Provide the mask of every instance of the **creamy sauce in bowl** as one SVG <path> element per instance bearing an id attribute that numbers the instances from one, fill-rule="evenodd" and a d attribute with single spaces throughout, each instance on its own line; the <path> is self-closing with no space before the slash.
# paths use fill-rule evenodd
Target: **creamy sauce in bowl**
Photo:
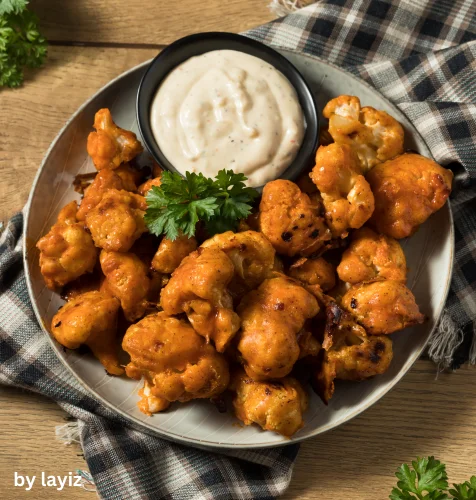
<path id="1" fill-rule="evenodd" d="M 280 176 L 293 161 L 302 143 L 305 130 L 305 121 L 296 91 L 286 77 L 273 66 L 261 59 L 243 52 L 228 50 L 217 50 L 193 57 L 176 67 L 164 80 L 156 93 L 151 106 L 151 125 L 156 142 L 169 162 L 183 175 L 186 171 L 201 173 L 208 177 L 214 177 L 223 167 L 248 176 L 248 186 L 258 187 Z"/>

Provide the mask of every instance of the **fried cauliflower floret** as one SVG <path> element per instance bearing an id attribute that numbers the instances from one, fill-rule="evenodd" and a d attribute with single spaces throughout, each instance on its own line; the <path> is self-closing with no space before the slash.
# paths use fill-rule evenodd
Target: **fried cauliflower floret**
<path id="1" fill-rule="evenodd" d="M 108 251 L 114 251 L 127 252 L 146 229 L 144 218 L 145 211 L 147 207 L 144 198 L 139 195 L 122 190 L 108 189 L 103 196 L 100 202 L 86 214 L 86 224 L 90 231 L 95 245 Z"/>
<path id="2" fill-rule="evenodd" d="M 136 186 L 131 177 L 132 174 L 126 173 L 128 172 L 121 167 L 115 171 L 109 170 L 103 170 L 98 173 L 93 181 L 86 189 L 77 213 L 77 219 L 81 221 L 85 220 L 86 216 L 93 208 L 97 206 L 102 199 L 105 193 L 110 189 L 132 191 L 136 191 Z M 124 173 L 123 177 L 119 174 L 122 169 Z"/>
<path id="3" fill-rule="evenodd" d="M 239 328 L 240 324 L 239 318 L 232 308 L 232 298 L 227 287 L 233 277 L 234 271 L 233 263 L 225 253 L 218 249 L 199 248 L 183 259 L 180 265 L 173 273 L 169 281 L 161 293 L 161 306 L 168 315 L 186 314 L 195 331 L 207 339 L 213 341 L 218 352 L 223 352 Z"/>
<path id="4" fill-rule="evenodd" d="M 318 313 L 319 309 L 316 299 L 293 279 L 283 276 L 265 280 L 258 289 L 250 292 L 243 298 L 237 310 L 241 320 L 241 330 L 238 347 L 245 366 L 246 374 L 256 380 L 265 380 L 284 377 L 290 373 L 294 364 L 300 356 L 300 350 L 298 340 L 298 334 L 303 327 L 307 319 L 312 318 Z"/>
<path id="5" fill-rule="evenodd" d="M 150 287 L 150 280 L 147 275 L 147 267 L 138 256 L 132 253 L 109 252 L 102 249 L 100 256 L 100 260 L 101 268 L 106 278 L 104 286 L 112 295 L 119 299 L 126 319 L 131 322 L 135 321 L 144 315 L 148 304 L 147 297 Z"/>
<path id="6" fill-rule="evenodd" d="M 361 173 L 356 161 L 354 152 L 349 146 L 334 144 L 319 147 L 316 156 L 316 164 L 310 175 L 312 180 L 318 188 L 321 194 L 325 211 L 325 219 L 332 232 L 333 237 L 346 238 L 349 229 L 361 227 L 371 216 L 374 210 L 374 197 L 370 188 L 369 184 Z"/>
<path id="7" fill-rule="evenodd" d="M 405 255 L 399 243 L 394 239 L 384 235 L 379 235 L 369 228 L 364 227 L 353 233 L 351 242 L 348 248 L 344 252 L 340 263 L 337 269 L 338 276 L 343 281 L 352 284 L 379 279 L 386 279 L 398 281 L 405 283 L 407 271 Z"/>
<path id="8" fill-rule="evenodd" d="M 288 377 L 275 381 L 261 382 L 253 380 L 240 370 L 232 378 L 230 389 L 235 392 L 233 404 L 236 415 L 245 425 L 258 424 L 262 429 L 276 432 L 286 437 L 290 437 L 304 426 L 303 415 L 308 406 L 308 397 L 304 389 L 296 379 Z"/>
<path id="9" fill-rule="evenodd" d="M 216 235 L 203 243 L 201 248 L 214 248 L 222 250 L 231 260 L 235 269 L 235 276 L 248 290 L 253 289 L 260 285 L 265 278 L 268 277 L 273 270 L 275 262 L 275 251 L 272 245 L 262 233 L 254 231 L 249 230 L 237 233 L 230 231 Z"/>
<path id="10" fill-rule="evenodd" d="M 145 197 L 150 189 L 154 186 L 160 187 L 161 183 L 161 177 L 157 177 L 148 180 L 139 186 L 138 190 L 139 194 Z"/>
<path id="11" fill-rule="evenodd" d="M 401 282 L 389 280 L 358 284 L 350 288 L 342 298 L 342 306 L 354 315 L 358 323 L 366 329 L 367 333 L 375 335 L 388 334 L 401 330 L 411 325 L 423 323 L 425 316 L 421 314 L 411 291 Z"/>
<path id="12" fill-rule="evenodd" d="M 320 214 L 321 206 L 300 190 L 298 186 L 291 181 L 279 179 L 268 183 L 264 187 L 260 205 L 259 222 L 260 230 L 272 244 L 278 254 L 290 256 L 298 255 L 308 256 L 320 249 L 331 237 L 330 232 Z"/>
<path id="13" fill-rule="evenodd" d="M 98 110 L 95 116 L 94 125 L 96 132 L 91 132 L 88 137 L 87 146 L 88 155 L 89 153 L 97 170 L 108 169 L 116 169 L 121 164 L 131 160 L 144 150 L 142 146 L 133 132 L 122 129 L 115 124 L 108 108 Z"/>
<path id="14" fill-rule="evenodd" d="M 324 292 L 333 288 L 336 283 L 334 266 L 321 257 L 309 259 L 305 258 L 299 259 L 291 265 L 287 274 L 291 277 L 296 279 L 307 285 L 319 285 Z"/>
<path id="15" fill-rule="evenodd" d="M 370 222 L 379 232 L 397 239 L 408 237 L 416 231 L 419 225 L 426 221 L 430 215 L 442 208 L 451 193 L 453 175 L 451 171 L 444 168 L 432 160 L 418 154 L 406 153 L 394 159 L 378 165 L 368 174 L 367 178 L 375 197 L 375 210 Z"/>
<path id="16" fill-rule="evenodd" d="M 54 290 L 76 279 L 85 273 L 92 272 L 97 260 L 97 251 L 90 235 L 86 230 L 83 223 L 76 221 L 77 205 L 73 200 L 60 211 L 57 221 L 51 228 L 49 232 L 38 241 L 36 245 L 40 252 L 39 261 L 41 273 L 48 288 Z"/>
<path id="17" fill-rule="evenodd" d="M 351 147 L 356 152 L 361 169 L 365 173 L 379 163 L 383 162 L 403 153 L 404 141 L 404 130 L 398 121 L 384 111 L 377 110 L 371 107 L 361 108 L 359 97 L 342 95 L 328 102 L 323 111 L 324 117 L 329 119 L 329 133 L 337 144 L 345 144 Z"/>
<path id="18" fill-rule="evenodd" d="M 198 248 L 196 238 L 183 235 L 177 238 L 173 241 L 167 238 L 163 238 L 156 253 L 155 254 L 151 264 L 153 269 L 158 272 L 165 274 L 170 274 L 179 266 L 183 259 Z"/>
<path id="19" fill-rule="evenodd" d="M 137 192 L 138 188 L 137 186 L 143 178 L 143 175 L 141 171 L 132 167 L 127 163 L 122 164 L 116 169 L 113 171 L 121 178 L 123 185 L 123 189 L 127 191 L 133 192 Z"/>
<path id="20" fill-rule="evenodd" d="M 385 372 L 389 367 L 393 357 L 392 342 L 389 337 L 381 336 L 368 336 L 363 328 L 356 323 L 351 314 L 344 311 L 335 303 L 331 302 L 326 308 L 326 322 L 323 346 L 321 366 L 315 374 L 312 383 L 314 389 L 326 405 L 334 394 L 334 379 L 361 381 Z"/>
<path id="21" fill-rule="evenodd" d="M 53 318 L 51 326 L 51 331 L 56 340 L 62 345 L 70 349 L 75 349 L 84 344 L 88 346 L 94 355 L 111 375 L 121 375 L 125 372 L 120 365 L 117 354 L 118 346 L 116 339 L 117 327 L 117 315 L 120 304 L 118 300 L 107 293 L 92 291 L 77 296 L 63 306 Z"/>
<path id="22" fill-rule="evenodd" d="M 123 339 L 122 347 L 130 355 L 131 361 L 126 367 L 127 376 L 134 379 L 144 378 L 145 383 L 139 408 L 146 413 L 152 413 L 165 409 L 170 402 L 178 401 L 183 402 L 199 398 L 212 398 L 223 392 L 227 388 L 229 381 L 229 372 L 227 363 L 223 355 L 217 353 L 213 347 L 205 342 L 186 321 L 168 316 L 163 311 L 159 313 L 147 316 L 129 327 Z"/>

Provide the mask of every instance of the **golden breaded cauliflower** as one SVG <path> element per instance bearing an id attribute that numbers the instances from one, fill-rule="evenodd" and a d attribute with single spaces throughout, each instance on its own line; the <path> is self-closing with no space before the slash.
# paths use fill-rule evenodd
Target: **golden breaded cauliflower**
<path id="1" fill-rule="evenodd" d="M 165 274 L 170 274 L 179 266 L 183 259 L 198 248 L 196 238 L 183 235 L 177 238 L 173 241 L 167 238 L 163 238 L 156 253 L 155 254 L 151 264 L 153 269 L 158 272 Z"/>
<path id="2" fill-rule="evenodd" d="M 394 239 L 384 235 L 379 235 L 369 228 L 364 227 L 352 233 L 352 240 L 349 246 L 344 252 L 340 263 L 337 269 L 338 276 L 343 281 L 352 284 L 379 279 L 387 279 L 404 282 L 405 284 L 407 271 L 405 255 L 399 243 Z"/>
<path id="3" fill-rule="evenodd" d="M 101 268 L 106 278 L 102 288 L 108 291 L 120 301 L 126 319 L 130 322 L 136 321 L 144 315 L 148 304 L 147 299 L 150 287 L 150 280 L 147 275 L 147 267 L 138 256 L 132 253 L 111 252 L 102 250 L 100 254 L 100 260 Z"/>
<path id="4" fill-rule="evenodd" d="M 90 291 L 77 296 L 64 305 L 53 318 L 51 325 L 51 331 L 57 342 L 70 349 L 75 349 L 84 344 L 88 346 L 110 375 L 121 375 L 125 372 L 119 364 L 118 355 L 118 344 L 116 339 L 117 327 L 117 315 L 120 304 L 118 300 L 107 293 L 96 291 Z"/>
<path id="5" fill-rule="evenodd" d="M 376 167 L 368 174 L 367 178 L 375 197 L 375 211 L 369 223 L 377 229 L 377 231 L 397 239 L 405 238 L 413 234 L 421 224 L 427 220 L 430 215 L 442 208 L 451 193 L 453 175 L 451 171 L 442 167 L 432 160 L 418 154 L 406 153 L 394 159 L 381 164 Z"/>
<path id="6" fill-rule="evenodd" d="M 321 365 L 315 374 L 312 383 L 314 389 L 326 405 L 334 393 L 334 379 L 360 381 L 385 372 L 389 367 L 393 357 L 392 342 L 389 337 L 381 336 L 368 336 L 363 328 L 356 323 L 351 314 L 344 311 L 335 303 L 331 302 L 326 308 L 326 322 L 323 345 Z"/>
<path id="7" fill-rule="evenodd" d="M 144 218 L 145 211 L 147 207 L 144 199 L 142 196 L 122 190 L 112 189 L 108 189 L 105 193 L 99 203 L 86 214 L 86 224 L 90 231 L 95 245 L 106 250 L 111 251 L 127 252 L 146 229 Z"/>
<path id="8" fill-rule="evenodd" d="M 243 298 L 237 309 L 241 319 L 241 329 L 238 346 L 248 376 L 256 380 L 266 380 L 284 377 L 289 374 L 300 355 L 300 349 L 297 336 L 307 320 L 313 317 L 318 313 L 319 309 L 316 299 L 296 281 L 285 276 L 279 276 L 272 279 L 265 280 L 258 289 L 250 292 Z"/>
<path id="9" fill-rule="evenodd" d="M 95 116 L 94 125 L 96 132 L 91 132 L 88 137 L 87 144 L 87 150 L 92 159 L 97 170 L 108 169 L 115 169 L 122 164 L 131 160 L 144 150 L 142 146 L 133 132 L 122 129 L 115 124 L 108 108 L 98 110 Z"/>
<path id="10" fill-rule="evenodd" d="M 308 406 L 308 397 L 304 389 L 296 379 L 289 377 L 274 381 L 260 382 L 252 379 L 241 370 L 233 375 L 229 388 L 235 393 L 233 403 L 236 416 L 246 425 L 257 424 L 264 430 L 274 431 L 286 437 L 290 437 L 304 426 L 303 415 Z"/>
<path id="11" fill-rule="evenodd" d="M 303 193 L 295 183 L 287 180 L 278 179 L 267 183 L 264 187 L 260 204 L 259 222 L 260 230 L 272 244 L 278 254 L 289 256 L 299 255 L 304 256 L 312 255 L 320 249 L 332 237 L 329 230 L 320 214 L 321 206 L 315 198 L 311 199 L 307 194 Z"/>
<path id="12" fill-rule="evenodd" d="M 97 250 L 90 235 L 86 230 L 83 223 L 76 221 L 77 205 L 73 200 L 60 211 L 57 221 L 51 228 L 49 232 L 38 241 L 36 245 L 40 252 L 39 262 L 41 272 L 48 288 L 52 290 L 61 287 L 86 273 L 92 272 L 97 260 Z"/>
<path id="13" fill-rule="evenodd" d="M 154 186 L 160 187 L 161 183 L 161 177 L 156 177 L 148 180 L 139 186 L 138 189 L 139 194 L 145 197 L 150 189 Z"/>
<path id="14" fill-rule="evenodd" d="M 411 291 L 401 282 L 389 280 L 385 280 L 358 284 L 350 288 L 342 298 L 342 306 L 354 315 L 358 323 L 362 325 L 368 333 L 373 335 L 388 334 L 401 330 L 412 325 L 423 323 L 425 316 L 421 314 Z"/>
<path id="15" fill-rule="evenodd" d="M 328 102 L 323 111 L 323 116 L 329 120 L 329 132 L 336 143 L 349 145 L 356 152 L 362 172 L 366 173 L 376 165 L 403 153 L 404 141 L 404 130 L 398 121 L 384 111 L 377 110 L 371 107 L 361 108 L 360 99 L 355 96 L 342 95 Z"/>
<path id="16" fill-rule="evenodd" d="M 262 233 L 250 230 L 237 233 L 230 231 L 224 233 L 218 234 L 202 243 L 201 248 L 216 248 L 222 250 L 230 259 L 233 263 L 235 270 L 235 281 L 239 281 L 235 285 L 234 289 L 238 288 L 250 290 L 255 288 L 261 284 L 264 279 L 268 277 L 273 270 L 275 262 L 275 250 L 271 244 Z"/>
<path id="17" fill-rule="evenodd" d="M 316 156 L 316 164 L 310 175 L 312 180 L 320 191 L 325 209 L 325 219 L 334 237 L 346 238 L 349 229 L 361 227 L 371 216 L 374 210 L 374 197 L 369 185 L 356 162 L 356 157 L 350 146 L 334 144 L 327 146 L 319 146 Z"/>
<path id="18" fill-rule="evenodd" d="M 301 258 L 299 259 L 291 265 L 287 274 L 291 277 L 296 279 L 307 285 L 319 285 L 324 292 L 333 288 L 336 283 L 334 266 L 322 257 L 316 258 Z"/>
<path id="19" fill-rule="evenodd" d="M 164 311 L 145 317 L 137 323 L 130 326 L 125 334 L 122 344 L 123 349 L 130 355 L 131 361 L 126 367 L 126 376 L 138 380 L 144 377 L 145 385 L 141 394 L 143 398 L 138 407 L 146 413 L 153 413 L 165 409 L 169 403 L 175 401 L 184 402 L 199 398 L 212 398 L 223 392 L 227 388 L 229 381 L 228 365 L 223 355 L 217 353 L 213 347 L 204 341 L 185 320 L 167 316 Z"/>
<path id="20" fill-rule="evenodd" d="M 227 288 L 234 274 L 234 266 L 229 257 L 219 249 L 199 248 L 183 259 L 180 265 L 173 273 L 169 281 L 161 293 L 161 306 L 168 315 L 186 314 L 195 331 L 208 340 L 212 339 L 218 352 L 223 352 L 239 328 L 240 324 L 239 318 L 232 308 L 232 298 Z"/>

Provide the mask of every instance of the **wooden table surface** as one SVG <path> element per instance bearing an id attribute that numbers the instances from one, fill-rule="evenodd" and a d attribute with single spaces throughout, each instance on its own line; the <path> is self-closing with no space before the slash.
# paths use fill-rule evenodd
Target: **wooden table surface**
<path id="1" fill-rule="evenodd" d="M 67 119 L 83 101 L 111 79 L 133 66 L 154 56 L 160 48 L 177 38 L 193 32 L 215 30 L 240 32 L 273 19 L 265 0 L 236 0 L 199 2 L 195 0 L 168 2 L 153 0 L 86 0 L 78 1 L 32 0 L 31 5 L 42 21 L 43 33 L 51 42 L 47 65 L 39 71 L 29 72 L 24 86 L 17 90 L 0 90 L 0 220 L 5 220 L 24 205 L 34 176 L 49 145 Z M 397 387 L 361 416 L 333 431 L 302 444 L 291 486 L 284 498 L 339 500 L 378 500 L 387 498 L 395 479 L 393 474 L 397 466 L 418 456 L 433 454 L 447 463 L 450 481 L 463 481 L 476 472 L 476 440 L 474 429 L 476 418 L 476 370 L 467 366 L 452 374 L 440 374 L 437 380 L 434 366 L 426 361 L 418 361 Z M 36 488 L 30 493 L 13 485 L 14 472 L 31 475 L 64 475 L 87 467 L 77 446 L 65 446 L 55 440 L 55 426 L 64 424 L 65 413 L 52 402 L 40 396 L 9 388 L 0 388 L 0 499 L 47 498 L 87 499 L 95 496 L 78 488 L 69 488 L 60 492 L 50 488 Z"/>

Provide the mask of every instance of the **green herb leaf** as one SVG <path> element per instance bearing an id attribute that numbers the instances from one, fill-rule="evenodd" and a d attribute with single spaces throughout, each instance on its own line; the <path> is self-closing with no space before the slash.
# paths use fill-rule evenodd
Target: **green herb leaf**
<path id="1" fill-rule="evenodd" d="M 476 476 L 472 476 L 469 481 L 459 484 L 453 484 L 454 488 L 449 490 L 449 492 L 452 496 L 454 500 L 476 500 Z"/>
<path id="2" fill-rule="evenodd" d="M 186 172 L 185 178 L 178 174 L 166 171 L 162 174 L 160 187 L 155 186 L 148 192 L 146 199 L 148 206 L 145 217 L 145 221 L 151 233 L 158 235 L 164 234 L 173 241 L 181 232 L 189 237 L 194 236 L 197 223 L 202 220 L 210 235 L 236 229 L 239 220 L 248 216 L 252 208 L 252 202 L 259 195 L 254 189 L 246 187 L 245 182 L 247 178 L 242 174 L 236 174 L 230 170 L 221 170 L 214 179 L 208 178 L 200 174 Z"/>
<path id="3" fill-rule="evenodd" d="M 43 64 L 47 51 L 46 41 L 38 31 L 38 19 L 34 13 L 26 9 L 28 1 L 24 0 L 0 0 L 0 86 L 17 87 L 23 82 L 23 71 L 25 67 L 35 68 Z"/>
<path id="4" fill-rule="evenodd" d="M 397 471 L 395 475 L 398 479 L 397 487 L 393 489 L 389 498 L 393 500 L 427 499 L 430 500 L 450 500 L 445 491 L 448 487 L 446 469 L 445 465 L 440 462 L 433 457 L 427 458 L 420 458 L 412 462 L 412 470 L 407 464 L 403 464 Z"/>

